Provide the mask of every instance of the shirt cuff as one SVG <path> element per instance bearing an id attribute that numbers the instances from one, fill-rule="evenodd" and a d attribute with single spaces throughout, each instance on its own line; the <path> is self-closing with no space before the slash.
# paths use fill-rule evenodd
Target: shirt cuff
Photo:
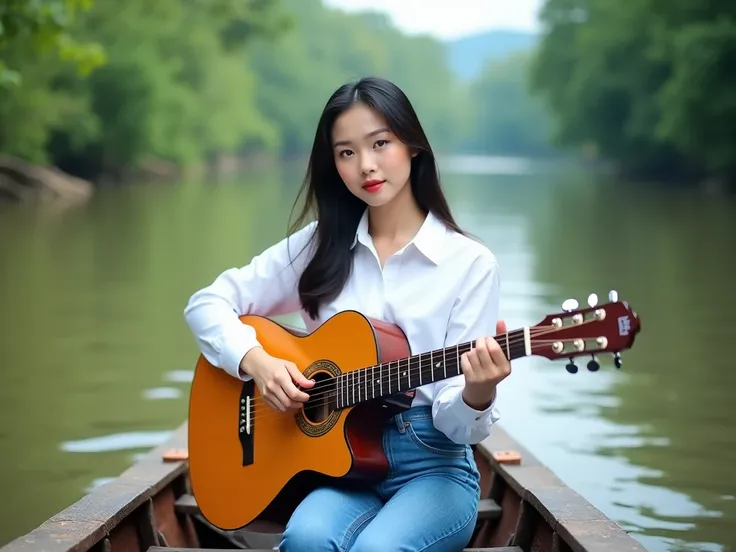
<path id="1" fill-rule="evenodd" d="M 230 375 L 242 381 L 250 381 L 251 376 L 240 373 L 240 363 L 243 358 L 252 348 L 261 346 L 256 337 L 255 330 L 251 327 L 242 324 L 238 322 L 239 326 L 235 327 L 220 338 L 220 367 Z"/>
<path id="2" fill-rule="evenodd" d="M 459 386 L 452 389 L 453 395 L 450 399 L 451 410 L 464 426 L 486 426 L 496 422 L 499 417 L 495 410 L 496 400 L 496 395 L 490 406 L 483 410 L 479 411 L 469 406 L 462 398 L 463 387 Z"/>

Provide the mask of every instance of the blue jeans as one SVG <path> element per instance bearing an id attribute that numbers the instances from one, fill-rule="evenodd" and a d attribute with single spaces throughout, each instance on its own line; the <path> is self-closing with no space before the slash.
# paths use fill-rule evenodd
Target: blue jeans
<path id="1" fill-rule="evenodd" d="M 383 445 L 390 467 L 387 478 L 377 484 L 354 488 L 322 487 L 310 493 L 296 509 L 287 525 L 279 550 L 283 552 L 381 552 L 391 551 L 412 552 L 459 552 L 468 544 L 474 529 L 480 495 L 479 475 L 470 447 L 454 443 L 433 426 L 431 408 L 422 405 L 392 417 L 384 432 Z"/>

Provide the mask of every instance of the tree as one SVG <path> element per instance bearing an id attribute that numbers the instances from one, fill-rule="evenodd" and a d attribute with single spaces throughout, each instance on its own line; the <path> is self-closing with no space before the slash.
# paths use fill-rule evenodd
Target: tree
<path id="1" fill-rule="evenodd" d="M 87 74 L 105 61 L 104 50 L 96 42 L 78 42 L 71 31 L 77 14 L 91 9 L 94 0 L 3 0 L 0 4 L 0 86 L 19 85 L 23 76 L 17 67 L 8 66 L 4 60 L 8 49 L 32 47 L 39 52 L 55 50 L 62 61 L 73 61 L 83 74 Z"/>
<path id="2" fill-rule="evenodd" d="M 728 160 L 736 142 L 733 130 L 736 116 L 733 89 L 732 63 L 736 55 L 736 4 L 723 0 L 706 3 L 695 0 L 632 0 L 623 4 L 605 0 L 547 0 L 540 15 L 546 30 L 532 69 L 532 82 L 535 90 L 541 93 L 559 121 L 555 136 L 556 142 L 565 145 L 593 144 L 602 155 L 633 175 L 672 178 L 702 175 L 736 176 L 736 163 Z"/>

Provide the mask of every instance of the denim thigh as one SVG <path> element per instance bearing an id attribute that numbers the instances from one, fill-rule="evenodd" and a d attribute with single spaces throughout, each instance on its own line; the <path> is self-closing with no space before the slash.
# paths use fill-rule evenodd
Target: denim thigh
<path id="1" fill-rule="evenodd" d="M 430 407 L 415 407 L 391 419 L 384 432 L 383 445 L 389 464 L 389 476 L 374 487 L 354 488 L 324 487 L 310 493 L 294 512 L 287 526 L 280 549 L 285 552 L 306 550 L 318 552 L 362 552 L 392 550 L 408 552 L 460 552 L 469 542 L 475 525 L 480 494 L 480 477 L 470 447 L 455 443 L 434 427 Z"/>
<path id="2" fill-rule="evenodd" d="M 369 487 L 362 489 L 352 489 L 339 487 L 322 487 L 311 492 L 299 505 L 295 510 L 287 524 L 279 549 L 283 552 L 345 552 L 352 549 L 352 545 L 359 534 L 375 516 L 383 505 L 383 500 Z"/>
<path id="3" fill-rule="evenodd" d="M 386 503 L 356 539 L 352 552 L 364 552 L 370 550 L 397 550 L 417 552 L 452 552 L 462 550 L 470 540 L 475 525 L 480 494 L 480 477 L 470 446 L 453 442 L 434 426 L 430 407 L 416 407 L 394 417 L 384 433 L 384 449 L 389 461 L 390 475 L 375 488 Z"/>

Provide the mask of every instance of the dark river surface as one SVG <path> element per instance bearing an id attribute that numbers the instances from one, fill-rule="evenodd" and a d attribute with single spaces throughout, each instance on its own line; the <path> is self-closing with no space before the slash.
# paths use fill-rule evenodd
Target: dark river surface
<path id="1" fill-rule="evenodd" d="M 501 310 L 510 327 L 537 323 L 570 296 L 584 304 L 590 291 L 604 298 L 613 287 L 641 316 L 643 329 L 618 372 L 608 356 L 597 373 L 567 374 L 563 363 L 536 357 L 518 360 L 500 390 L 501 424 L 572 487 L 652 550 L 736 550 L 736 412 L 732 403 L 736 385 L 732 346 L 736 341 L 734 286 L 736 247 L 736 201 L 691 190 L 626 186 L 570 168 L 515 159 L 447 159 L 440 162 L 449 199 L 460 224 L 484 241 L 496 254 L 502 269 Z M 0 388 L 0 490 L 0 545 L 29 530 L 94 487 L 119 474 L 143 452 L 165 439 L 186 417 L 189 385 L 197 352 L 181 315 L 188 297 L 227 267 L 240 265 L 283 236 L 300 174 L 292 168 L 263 169 L 226 182 L 191 181 L 101 190 L 88 204 L 68 209 L 0 204 L 0 349 L 4 358 Z"/>

